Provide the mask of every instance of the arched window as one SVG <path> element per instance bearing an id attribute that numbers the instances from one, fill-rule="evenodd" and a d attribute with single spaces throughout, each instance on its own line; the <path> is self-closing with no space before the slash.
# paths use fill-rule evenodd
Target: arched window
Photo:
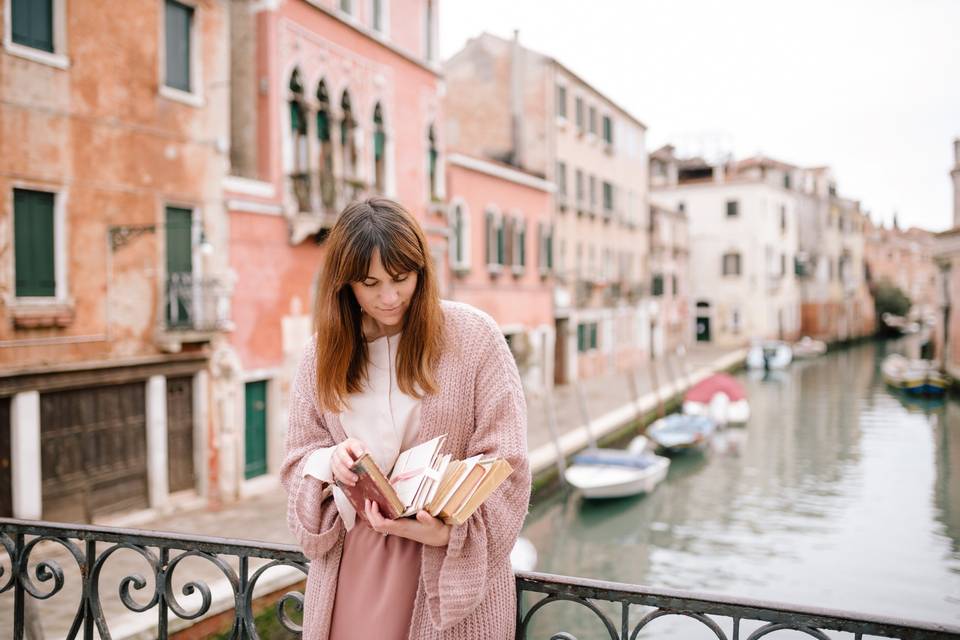
<path id="1" fill-rule="evenodd" d="M 377 103 L 374 110 L 373 121 L 373 127 L 374 131 L 373 138 L 374 176 L 374 188 L 376 192 L 381 193 L 385 192 L 385 154 L 386 136 L 384 128 L 383 114 L 381 104 Z"/>
<path id="2" fill-rule="evenodd" d="M 438 155 L 435 132 L 433 125 L 430 125 L 428 132 L 428 152 L 427 157 L 428 179 L 428 191 L 430 200 L 437 200 L 439 192 L 437 182 L 438 178 L 437 173 L 437 165 Z"/>
<path id="3" fill-rule="evenodd" d="M 355 140 L 356 121 L 353 114 L 351 100 L 348 91 L 344 90 L 341 100 L 340 143 L 343 156 L 343 177 L 347 179 L 352 179 L 356 176 L 357 162 L 358 155 Z"/>
<path id="4" fill-rule="evenodd" d="M 333 208 L 337 205 L 335 199 L 336 193 L 333 164 L 333 146 L 331 132 L 331 117 L 329 97 L 325 82 L 321 80 L 317 87 L 316 96 L 318 104 L 318 110 L 316 115 L 317 135 L 319 146 L 319 158 L 318 167 L 320 195 L 325 208 Z"/>
<path id="5" fill-rule="evenodd" d="M 295 69 L 291 75 L 288 87 L 289 91 L 288 100 L 292 149 L 291 178 L 294 194 L 298 202 L 300 211 L 310 211 L 310 196 L 308 166 L 308 150 L 306 109 L 303 92 L 303 85 L 299 69 Z"/>

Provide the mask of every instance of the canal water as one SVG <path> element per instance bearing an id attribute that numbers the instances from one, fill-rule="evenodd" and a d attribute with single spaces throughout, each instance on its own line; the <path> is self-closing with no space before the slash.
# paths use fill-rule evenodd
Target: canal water
<path id="1" fill-rule="evenodd" d="M 789 370 L 766 377 L 738 374 L 749 394 L 753 416 L 746 426 L 723 431 L 714 449 L 702 456 L 674 459 L 667 479 L 649 496 L 590 502 L 565 489 L 539 500 L 531 510 L 522 534 L 535 545 L 539 557 L 536 571 L 708 593 L 746 597 L 960 625 L 960 401 L 911 401 L 885 388 L 878 367 L 884 354 L 901 346 L 894 342 L 864 344 L 793 364 Z M 592 613 L 571 603 L 552 603 L 536 614 L 530 638 L 545 638 L 563 629 L 579 639 L 608 637 Z M 688 619 L 672 616 L 655 620 L 640 637 L 672 638 L 713 636 L 707 629 Z M 617 628 L 620 620 L 619 609 L 605 608 Z M 637 609 L 630 617 L 635 624 L 644 610 Z"/>

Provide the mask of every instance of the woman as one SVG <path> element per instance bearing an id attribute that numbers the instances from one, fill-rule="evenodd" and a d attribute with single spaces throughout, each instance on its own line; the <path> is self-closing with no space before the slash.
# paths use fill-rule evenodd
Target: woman
<path id="1" fill-rule="evenodd" d="M 390 640 L 513 638 L 515 622 L 515 584 L 508 557 L 529 507 L 530 479 L 526 445 L 526 409 L 517 367 L 497 325 L 488 315 L 464 304 L 441 302 L 424 233 L 412 216 L 398 204 L 386 198 L 373 198 L 347 206 L 326 240 L 327 253 L 318 288 L 315 337 L 307 347 L 292 390 L 286 457 L 280 474 L 288 495 L 288 523 L 311 562 L 304 602 L 304 640 L 378 638 Z M 368 451 L 382 468 L 389 471 L 400 451 L 446 433 L 445 451 L 460 459 L 479 454 L 504 457 L 515 470 L 463 525 L 449 526 L 425 512 L 397 521 L 385 520 L 372 504 L 358 515 L 332 481 L 353 484 L 357 479 L 349 469 L 357 457 Z"/>

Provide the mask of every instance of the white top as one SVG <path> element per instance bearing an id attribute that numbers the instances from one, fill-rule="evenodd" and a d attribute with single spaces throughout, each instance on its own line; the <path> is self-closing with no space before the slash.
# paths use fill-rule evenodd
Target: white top
<path id="1" fill-rule="evenodd" d="M 397 385 L 396 360 L 400 334 L 383 336 L 367 343 L 368 354 L 367 383 L 361 392 L 350 395 L 347 400 L 348 407 L 338 416 L 347 436 L 361 441 L 380 468 L 388 474 L 393 467 L 400 452 L 410 447 L 419 432 L 420 400 L 402 392 Z M 330 461 L 334 447 L 320 448 L 310 455 L 304 468 L 304 475 L 308 474 L 328 483 L 333 483 Z M 351 530 L 355 522 L 356 512 L 340 488 L 333 486 L 333 495 L 346 529 Z"/>

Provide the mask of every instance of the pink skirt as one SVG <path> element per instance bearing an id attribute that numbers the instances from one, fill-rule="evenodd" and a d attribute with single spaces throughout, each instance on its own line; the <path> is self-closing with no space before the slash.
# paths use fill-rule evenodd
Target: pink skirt
<path id="1" fill-rule="evenodd" d="M 372 530 L 359 513 L 355 525 L 346 535 L 338 576 L 330 630 L 330 640 L 347 640 L 363 638 L 373 638 L 385 640 L 406 640 L 409 635 L 409 628 L 420 575 L 422 548 L 420 543 L 397 536 L 385 536 Z"/>

